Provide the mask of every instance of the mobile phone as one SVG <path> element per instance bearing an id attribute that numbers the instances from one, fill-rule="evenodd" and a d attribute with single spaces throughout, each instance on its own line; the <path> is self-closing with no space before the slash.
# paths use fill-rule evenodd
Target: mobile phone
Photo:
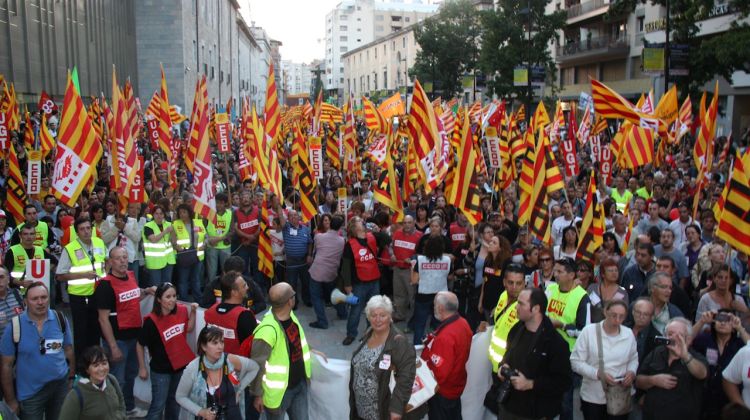
<path id="1" fill-rule="evenodd" d="M 664 336 L 658 336 L 654 337 L 654 343 L 657 345 L 669 345 L 673 342 L 670 339 Z"/>

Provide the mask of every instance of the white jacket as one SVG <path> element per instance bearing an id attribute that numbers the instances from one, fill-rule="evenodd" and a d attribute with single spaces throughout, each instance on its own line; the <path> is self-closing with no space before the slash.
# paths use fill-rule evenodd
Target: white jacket
<path id="1" fill-rule="evenodd" d="M 580 393 L 582 400 L 596 404 L 606 404 L 606 399 L 601 382 L 597 376 L 599 365 L 596 330 L 601 323 L 594 323 L 586 326 L 578 337 L 573 351 L 570 358 L 572 370 L 583 377 Z M 637 345 L 634 334 L 630 328 L 620 325 L 620 333 L 615 336 L 609 336 L 602 330 L 602 344 L 604 356 L 604 371 L 614 378 L 624 377 L 627 371 L 637 373 L 638 363 Z"/>

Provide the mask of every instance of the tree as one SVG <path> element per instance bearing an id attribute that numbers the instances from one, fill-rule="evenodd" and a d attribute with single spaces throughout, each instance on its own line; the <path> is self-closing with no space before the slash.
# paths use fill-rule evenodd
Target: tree
<path id="1" fill-rule="evenodd" d="M 416 77 L 424 83 L 430 81 L 433 85 L 433 92 L 439 91 L 443 96 L 451 97 L 461 92 L 462 88 L 461 84 L 464 73 L 475 71 L 479 53 L 479 40 L 481 36 L 481 28 L 478 14 L 471 0 L 458 0 L 445 2 L 438 14 L 426 19 L 415 27 L 415 38 L 421 49 L 417 54 L 414 65 L 410 70 L 410 75 Z"/>
<path id="2" fill-rule="evenodd" d="M 688 93 L 696 97 L 704 85 L 719 76 L 723 77 L 731 83 L 733 72 L 740 70 L 750 72 L 750 50 L 745 46 L 750 45 L 750 26 L 742 21 L 750 11 L 750 0 L 729 0 L 729 7 L 740 15 L 738 19 L 734 19 L 729 30 L 715 35 L 698 36 L 700 22 L 709 18 L 715 4 L 714 0 L 650 0 L 652 4 L 666 7 L 668 1 L 670 12 L 670 43 L 689 45 L 688 66 L 689 76 L 680 76 L 670 75 L 670 82 L 675 83 L 682 94 Z M 608 16 L 619 16 L 633 12 L 638 4 L 645 4 L 647 0 L 618 0 L 609 7 Z"/>
<path id="3" fill-rule="evenodd" d="M 518 66 L 525 66 L 528 61 L 533 65 L 545 67 L 548 81 L 555 80 L 556 66 L 548 47 L 557 36 L 557 31 L 564 27 L 566 19 L 566 11 L 557 11 L 551 14 L 546 14 L 545 9 L 550 0 L 500 0 L 495 10 L 483 12 L 481 25 L 485 28 L 479 63 L 482 70 L 487 76 L 488 93 L 494 93 L 501 97 L 509 97 L 528 98 L 528 86 L 513 86 L 514 69 Z M 529 40 L 529 20 L 531 24 L 531 40 Z M 554 82 L 548 84 L 554 87 Z"/>

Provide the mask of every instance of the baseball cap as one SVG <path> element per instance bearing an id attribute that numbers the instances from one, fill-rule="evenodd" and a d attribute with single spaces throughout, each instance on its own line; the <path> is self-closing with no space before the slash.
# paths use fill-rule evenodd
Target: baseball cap
<path id="1" fill-rule="evenodd" d="M 7 216 L 5 212 L 6 211 L 4 211 L 0 209 L 0 218 L 7 218 Z"/>

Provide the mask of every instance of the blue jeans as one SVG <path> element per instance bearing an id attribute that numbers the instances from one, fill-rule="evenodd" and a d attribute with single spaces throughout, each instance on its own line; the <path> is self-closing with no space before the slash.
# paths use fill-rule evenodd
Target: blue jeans
<path id="1" fill-rule="evenodd" d="M 422 302 L 417 299 L 415 299 L 414 313 L 411 322 L 411 326 L 414 332 L 413 341 L 414 345 L 422 344 L 422 340 L 424 339 L 425 327 L 427 321 L 430 320 L 430 324 L 432 328 L 436 328 L 439 324 L 434 316 L 434 303 L 433 299 L 428 302 Z"/>
<path id="2" fill-rule="evenodd" d="M 201 261 L 191 266 L 177 266 L 177 289 L 180 300 L 187 302 L 201 302 L 202 298 L 201 286 L 201 282 L 203 270 L 203 261 Z M 188 290 L 190 290 L 191 297 L 189 298 Z"/>
<path id="3" fill-rule="evenodd" d="M 161 420 L 163 413 L 165 420 L 178 420 L 180 408 L 175 399 L 176 390 L 181 378 L 183 370 L 172 374 L 157 373 L 151 370 L 151 384 L 152 400 L 146 418 L 148 420 Z"/>
<path id="4" fill-rule="evenodd" d="M 122 361 L 116 362 L 110 361 L 110 372 L 117 380 L 123 393 L 126 411 L 134 408 L 135 404 L 133 392 L 134 382 L 138 372 L 138 363 L 136 349 L 136 339 L 131 340 L 116 340 L 116 344 L 122 353 L 123 357 Z M 111 353 L 111 349 L 105 340 L 103 340 L 103 346 Z"/>
<path id="5" fill-rule="evenodd" d="M 62 405 L 69 389 L 67 379 L 63 378 L 46 384 L 33 396 L 19 403 L 20 409 L 20 420 L 36 420 L 44 418 L 51 419 L 58 419 Z"/>
<path id="6" fill-rule="evenodd" d="M 461 400 L 460 398 L 454 399 L 448 399 L 436 393 L 428 402 L 429 409 L 428 414 L 429 420 L 462 420 Z"/>
<path id="7" fill-rule="evenodd" d="M 286 256 L 286 280 L 293 288 L 299 294 L 297 298 L 309 306 L 311 306 L 311 300 L 309 286 L 309 266 L 306 261 L 306 257 L 296 258 Z"/>
<path id="8" fill-rule="evenodd" d="M 290 420 L 306 420 L 309 418 L 308 407 L 308 385 L 306 380 L 303 380 L 293 388 L 286 390 L 279 408 L 272 410 L 266 409 L 266 420 L 284 420 L 287 413 Z"/>
<path id="9" fill-rule="evenodd" d="M 330 299 L 331 293 L 335 287 L 335 282 L 319 282 L 311 278 L 309 283 L 311 300 L 317 318 L 317 322 L 324 328 L 328 328 L 328 322 L 325 311 L 325 302 Z M 337 314 L 340 319 L 344 319 L 347 315 L 346 310 L 346 306 L 342 302 L 342 304 L 333 305 L 336 310 Z"/>
<path id="10" fill-rule="evenodd" d="M 582 384 L 582 377 L 574 372 L 572 375 L 572 386 L 563 394 L 561 412 L 559 418 L 561 420 L 574 420 L 574 392 L 576 388 L 580 388 Z"/>
<path id="11" fill-rule="evenodd" d="M 254 276 L 254 272 L 257 271 L 258 261 L 257 253 L 258 251 L 258 246 L 253 246 L 239 245 L 237 248 L 233 247 L 232 254 L 236 256 L 241 257 L 245 263 L 245 269 L 242 273 L 249 276 Z"/>
<path id="12" fill-rule="evenodd" d="M 358 326 L 361 314 L 370 298 L 380 293 L 379 280 L 376 280 L 368 282 L 356 282 L 352 287 L 352 293 L 360 299 L 357 304 L 351 306 L 347 323 L 347 336 L 356 338 L 358 335 Z"/>
<path id="13" fill-rule="evenodd" d="M 151 285 L 157 287 L 166 282 L 172 282 L 172 276 L 174 265 L 172 264 L 167 264 L 164 268 L 158 269 L 147 269 L 150 279 Z"/>
<path id="14" fill-rule="evenodd" d="M 223 266 L 226 260 L 231 254 L 230 248 L 218 249 L 211 247 L 206 247 L 205 252 L 206 256 L 205 261 L 207 273 L 207 281 L 209 282 L 213 281 L 216 276 L 223 271 Z"/>

